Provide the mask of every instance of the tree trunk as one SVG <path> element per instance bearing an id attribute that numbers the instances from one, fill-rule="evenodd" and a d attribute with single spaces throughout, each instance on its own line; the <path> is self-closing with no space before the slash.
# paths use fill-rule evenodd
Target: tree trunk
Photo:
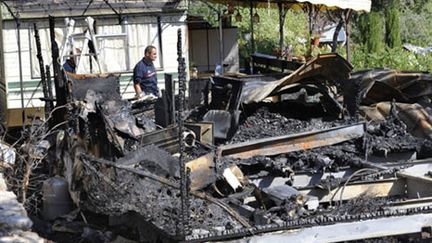
<path id="1" fill-rule="evenodd" d="M 288 9 L 284 7 L 282 3 L 278 3 L 279 15 L 279 50 L 281 55 L 284 47 L 284 24 L 286 16 Z"/>
<path id="2" fill-rule="evenodd" d="M 386 44 L 391 48 L 396 48 L 401 46 L 400 22 L 399 17 L 399 5 L 398 0 L 392 0 L 394 1 L 390 1 L 390 5 L 386 8 L 385 14 L 386 38 Z"/>
<path id="3" fill-rule="evenodd" d="M 341 17 L 336 27 L 333 37 L 332 48 L 331 52 L 337 52 L 338 38 L 340 31 L 341 30 L 343 25 L 344 25 L 344 19 Z"/>

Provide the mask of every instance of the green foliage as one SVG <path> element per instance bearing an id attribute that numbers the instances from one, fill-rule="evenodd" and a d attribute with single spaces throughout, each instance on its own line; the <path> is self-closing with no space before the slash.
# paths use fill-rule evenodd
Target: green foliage
<path id="1" fill-rule="evenodd" d="M 388 68 L 402 70 L 425 71 L 432 72 L 432 54 L 424 55 L 418 55 L 404 50 L 400 48 L 396 48 L 392 49 L 387 47 L 379 51 L 374 53 L 370 53 L 367 48 L 363 45 L 357 45 L 352 48 L 352 53 L 353 53 L 351 62 L 356 70 L 359 70 L 373 68 Z"/>
<path id="2" fill-rule="evenodd" d="M 432 71 L 432 54 L 424 55 L 416 55 L 402 49 L 401 43 L 410 43 L 424 47 L 432 45 L 432 0 L 372 0 L 373 10 L 370 14 L 361 14 L 355 13 L 351 21 L 351 61 L 356 69 L 383 67 L 392 68 L 403 70 Z M 261 21 L 254 24 L 254 34 L 256 50 L 261 53 L 274 54 L 274 50 L 279 46 L 279 17 L 277 9 L 257 9 Z M 301 11 L 288 11 L 284 28 L 284 40 L 285 46 L 292 45 L 297 56 L 306 54 L 309 36 L 307 15 Z M 232 24 L 238 27 L 238 40 L 241 59 L 247 59 L 251 53 L 251 42 L 247 37 L 250 33 L 250 17 L 249 8 L 237 8 L 232 18 Z M 226 9 L 226 5 L 208 4 L 197 1 L 191 1 L 189 14 L 202 16 L 215 27 L 218 25 L 217 18 L 218 11 Z M 239 12 L 243 19 L 237 22 L 234 17 Z M 345 56 L 345 47 L 338 49 L 338 53 Z M 400 27 L 400 38 L 398 39 L 397 28 L 398 23 Z M 394 7 L 394 1 L 401 2 Z M 389 47 L 385 47 L 384 38 L 386 42 Z"/>
<path id="3" fill-rule="evenodd" d="M 360 16 L 359 14 L 358 20 L 356 24 L 350 24 L 353 26 L 351 35 L 352 39 L 353 42 L 358 43 L 365 44 L 368 38 L 368 34 L 369 30 L 368 23 L 369 17 L 368 19 L 368 14 L 361 14 Z"/>
<path id="4" fill-rule="evenodd" d="M 381 67 L 403 70 L 424 71 L 432 72 L 432 54 L 424 55 L 417 55 L 402 49 L 401 43 L 410 43 L 422 46 L 428 46 L 432 44 L 432 17 L 432 0 L 400 0 L 400 4 L 395 0 L 381 0 L 377 1 L 373 1 L 375 11 L 385 12 L 386 30 L 386 42 L 389 47 L 385 47 L 381 44 L 382 24 L 378 19 L 380 14 L 376 12 L 372 12 L 359 17 L 357 22 L 354 27 L 354 39 L 357 43 L 351 49 L 352 56 L 351 61 L 355 69 L 363 69 Z M 398 24 L 400 27 L 400 38 L 397 32 Z M 399 6 L 400 11 L 397 11 Z"/>
<path id="5" fill-rule="evenodd" d="M 274 50 L 279 47 L 279 14 L 277 9 L 273 8 L 260 8 L 256 10 L 260 18 L 259 23 L 254 23 L 254 30 L 255 48 L 257 52 L 268 54 L 274 54 Z M 292 45 L 296 54 L 303 54 L 306 50 L 305 45 L 298 41 L 300 37 L 306 40 L 308 34 L 306 13 L 296 11 L 289 11 L 286 15 L 284 27 L 284 42 L 286 46 Z M 251 53 L 251 45 L 249 37 L 251 32 L 250 25 L 250 12 L 249 8 L 245 8 L 239 7 L 231 17 L 232 24 L 238 28 L 238 38 L 240 53 L 241 57 L 248 57 Z M 196 16 L 201 16 L 214 27 L 218 26 L 217 13 L 226 9 L 225 5 L 206 3 L 199 1 L 189 1 L 189 7 L 188 14 Z M 236 21 L 235 17 L 239 12 L 242 17 L 241 21 Z"/>
<path id="6" fill-rule="evenodd" d="M 258 9 L 257 12 L 260 18 L 259 23 L 254 23 L 254 35 L 256 50 L 258 52 L 268 54 L 274 54 L 274 50 L 279 47 L 279 24 L 278 9 Z M 306 15 L 300 12 L 288 11 L 285 19 L 284 30 L 284 42 L 286 46 L 292 45 L 296 54 L 304 54 L 306 49 L 305 44 L 300 43 L 299 38 L 303 37 L 305 40 L 308 33 Z M 239 44 L 242 57 L 246 57 L 250 55 L 251 51 L 250 41 L 245 39 L 244 36 L 250 33 L 250 14 L 248 8 L 239 9 L 242 16 L 242 21 L 237 21 L 232 17 L 233 25 L 238 26 L 239 34 Z"/>
<path id="7" fill-rule="evenodd" d="M 408 5 L 401 4 L 402 10 L 400 17 L 400 21 L 401 35 L 402 43 L 409 43 L 421 46 L 428 46 L 432 45 L 432 6 L 432 0 L 423 0 L 417 1 L 412 1 L 417 4 L 412 7 L 414 8 L 409 8 Z M 417 5 L 418 2 L 425 2 L 424 5 Z M 409 0 L 403 0 L 403 2 L 407 2 Z"/>
<path id="8" fill-rule="evenodd" d="M 400 5 L 406 9 L 411 10 L 418 13 L 419 12 L 423 11 L 427 5 L 430 5 L 432 1 L 428 0 L 401 0 L 401 4 Z"/>
<path id="9" fill-rule="evenodd" d="M 387 10 L 385 15 L 386 17 L 386 44 L 391 48 L 400 47 L 401 45 L 400 23 L 399 20 L 399 10 L 395 3 L 394 5 L 390 6 Z"/>
<path id="10" fill-rule="evenodd" d="M 205 3 L 201 1 L 190 1 L 189 3 L 188 14 L 194 16 L 201 16 L 205 20 L 212 26 L 214 27 L 218 26 L 219 22 L 218 21 L 218 12 L 223 11 L 227 8 L 225 6 L 218 4 Z"/>

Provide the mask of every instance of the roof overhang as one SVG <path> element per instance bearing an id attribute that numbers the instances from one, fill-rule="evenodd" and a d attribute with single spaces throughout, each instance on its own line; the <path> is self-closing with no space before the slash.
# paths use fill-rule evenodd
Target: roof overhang
<path id="1" fill-rule="evenodd" d="M 187 2 L 184 0 L 150 0 L 146 1 L 138 0 L 119 0 L 115 1 L 93 0 L 76 0 L 72 1 L 66 0 L 4 0 L 2 6 L 3 19 L 12 19 L 16 16 L 22 19 L 45 18 L 49 16 L 60 17 L 91 16 L 106 15 L 110 15 L 114 14 L 118 15 L 122 15 L 142 13 L 159 13 L 185 11 L 187 8 Z"/>
<path id="2" fill-rule="evenodd" d="M 252 5 L 255 7 L 260 8 L 277 7 L 280 3 L 289 8 L 296 9 L 301 9 L 307 4 L 320 5 L 320 9 L 350 9 L 356 11 L 362 11 L 369 12 L 371 8 L 371 0 L 269 0 L 233 0 L 235 1 L 227 0 L 201 0 L 205 2 L 210 2 L 222 4 L 228 4 L 242 6 L 244 7 Z"/>

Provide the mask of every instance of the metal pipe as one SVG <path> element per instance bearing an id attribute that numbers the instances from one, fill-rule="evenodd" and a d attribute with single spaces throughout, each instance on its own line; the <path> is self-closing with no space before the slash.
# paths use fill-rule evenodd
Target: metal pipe
<path id="1" fill-rule="evenodd" d="M 123 33 L 118 35 L 119 38 L 121 36 L 125 36 L 125 45 L 126 63 L 126 68 L 127 70 L 131 70 L 130 57 L 131 55 L 130 50 L 131 52 L 130 44 L 128 21 L 127 17 L 124 17 L 122 23 L 122 29 Z M 96 38 L 98 38 L 102 35 L 96 35 Z M 114 36 L 110 35 L 109 36 L 110 37 L 114 37 Z M 105 35 L 103 36 L 107 37 L 109 37 L 107 36 Z"/>
<path id="2" fill-rule="evenodd" d="M 164 67 L 163 54 L 162 36 L 162 29 L 161 20 L 161 16 L 157 16 L 158 35 L 159 43 L 159 53 L 158 57 L 160 61 L 159 62 L 162 68 Z"/>
<path id="3" fill-rule="evenodd" d="M 119 37 L 127 37 L 127 33 L 123 33 L 119 34 L 103 34 L 95 35 L 95 38 L 102 38 Z M 81 33 L 77 33 L 75 34 L 69 35 L 75 39 L 85 39 L 86 37 Z"/>

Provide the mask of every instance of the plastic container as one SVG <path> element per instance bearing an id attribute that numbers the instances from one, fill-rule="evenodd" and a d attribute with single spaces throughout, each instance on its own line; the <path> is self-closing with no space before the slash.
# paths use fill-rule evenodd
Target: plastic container
<path id="1" fill-rule="evenodd" d="M 42 190 L 43 200 L 43 206 L 42 215 L 45 220 L 51 220 L 56 218 L 59 216 L 64 215 L 70 212 L 72 208 L 72 201 L 69 194 L 67 181 L 62 178 L 54 177 L 48 179 L 43 182 Z"/>

